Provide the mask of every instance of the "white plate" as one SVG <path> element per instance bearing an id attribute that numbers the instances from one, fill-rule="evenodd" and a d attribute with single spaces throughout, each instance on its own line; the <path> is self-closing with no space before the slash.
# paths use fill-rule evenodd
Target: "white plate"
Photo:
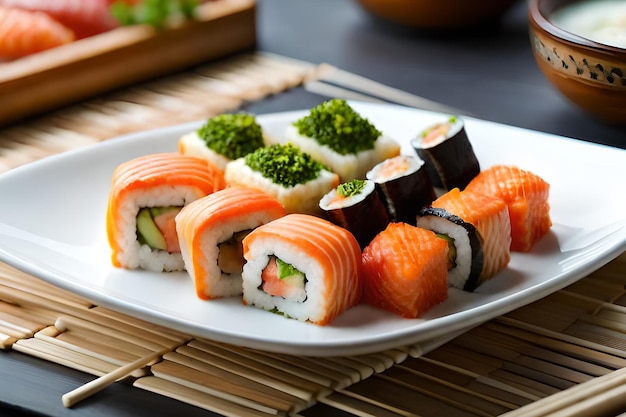
<path id="1" fill-rule="evenodd" d="M 0 177 L 0 259 L 27 272 L 88 298 L 97 303 L 146 320 L 178 329 L 192 335 L 249 347 L 284 353 L 319 356 L 360 354 L 421 342 L 427 343 L 481 323 L 545 296 L 579 279 L 605 264 L 626 249 L 626 151 L 468 118 L 466 128 L 483 169 L 497 163 L 514 164 L 538 174 L 551 184 L 551 211 L 554 227 L 528 254 L 514 253 L 508 268 L 473 293 L 451 290 L 447 301 L 431 310 L 421 319 L 405 319 L 364 305 L 355 307 L 324 328 L 242 305 L 239 298 L 206 302 L 197 299 L 190 278 L 184 273 L 156 274 L 143 271 L 127 271 L 112 267 L 105 234 L 105 211 L 112 171 L 119 163 L 143 154 L 176 150 L 178 136 L 198 127 L 201 122 L 134 134 L 55 156 L 12 170 Z M 403 144 L 403 153 L 414 154 L 408 141 L 424 126 L 448 116 L 396 106 L 352 103 L 357 111 L 370 119 L 377 127 Z M 271 135 L 282 135 L 286 124 L 305 114 L 307 110 L 258 116 L 258 120 Z"/>

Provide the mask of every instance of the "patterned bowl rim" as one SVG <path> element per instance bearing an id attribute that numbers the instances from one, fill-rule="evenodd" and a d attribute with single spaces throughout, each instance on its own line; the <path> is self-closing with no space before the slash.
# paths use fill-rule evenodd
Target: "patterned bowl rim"
<path id="1" fill-rule="evenodd" d="M 614 56 L 621 55 L 626 56 L 626 49 L 597 42 L 557 27 L 549 19 L 547 15 L 552 12 L 557 8 L 546 10 L 542 6 L 545 0 L 529 0 L 528 13 L 530 23 L 556 38 L 560 39 L 568 43 L 596 51 L 596 53 L 602 53 Z M 564 5 L 568 2 L 563 2 Z"/>

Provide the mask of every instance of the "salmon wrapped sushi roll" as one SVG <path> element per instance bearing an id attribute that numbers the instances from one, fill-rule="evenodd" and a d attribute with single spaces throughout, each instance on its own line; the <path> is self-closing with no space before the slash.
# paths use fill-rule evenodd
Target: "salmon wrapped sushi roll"
<path id="1" fill-rule="evenodd" d="M 345 100 L 334 99 L 325 102 L 311 109 L 308 114 L 287 127 L 284 142 L 290 142 L 299 146 L 302 150 L 323 163 L 333 172 L 339 175 L 341 182 L 347 182 L 353 179 L 364 179 L 366 172 L 378 163 L 386 159 L 400 154 L 400 147 L 399 143 L 381 132 L 367 119 L 358 114 Z"/>
<path id="2" fill-rule="evenodd" d="M 511 226 L 511 251 L 529 252 L 540 238 L 548 232 L 552 225 L 550 213 L 549 194 L 550 185 L 540 177 L 531 172 L 514 166 L 497 165 L 483 171 L 468 184 L 467 191 L 484 194 L 504 199 L 508 207 Z"/>
<path id="3" fill-rule="evenodd" d="M 328 170 L 325 166 L 291 143 L 283 145 L 277 144 L 261 148 L 245 156 L 232 161 L 227 164 L 224 175 L 228 186 L 241 186 L 254 188 L 264 191 L 278 200 L 285 208 L 288 213 L 301 213 L 322 216 L 319 204 L 320 199 L 328 192 L 340 184 L 338 175 Z"/>
<path id="4" fill-rule="evenodd" d="M 362 252 L 363 302 L 391 312 L 405 318 L 418 318 L 430 309 L 448 298 L 447 270 L 448 246 L 444 240 L 439 238 L 431 231 L 403 223 L 389 223 L 387 228 L 375 237 Z"/>
<path id="5" fill-rule="evenodd" d="M 265 145 L 264 132 L 253 115 L 245 113 L 236 113 L 234 114 L 221 114 L 208 119 L 199 129 L 181 136 L 178 141 L 178 148 L 180 153 L 191 155 L 206 159 L 223 172 L 227 163 L 248 154 Z"/>
<path id="6" fill-rule="evenodd" d="M 197 296 L 204 300 L 242 295 L 242 281 L 241 277 L 244 263 L 242 240 L 249 232 L 255 228 L 285 215 L 285 210 L 277 200 L 265 193 L 255 189 L 236 187 L 217 191 L 193 202 L 183 208 L 176 217 L 176 226 L 182 255 L 187 271 L 194 282 Z"/>
<path id="7" fill-rule="evenodd" d="M 243 241 L 243 249 L 246 262 L 243 271 L 243 303 L 269 311 L 276 312 L 287 317 L 320 325 L 326 325 L 339 315 L 359 302 L 361 297 L 360 264 L 361 250 L 354 236 L 347 230 L 319 217 L 303 214 L 290 214 L 254 229 Z"/>
<path id="8" fill-rule="evenodd" d="M 432 205 L 423 209 L 417 219 L 417 226 L 431 230 L 443 237 L 450 246 L 450 270 L 448 279 L 450 286 L 468 291 L 472 291 L 506 267 L 510 260 L 510 225 L 508 212 L 505 202 L 498 198 L 472 193 L 454 188 L 433 201 Z"/>
<path id="9" fill-rule="evenodd" d="M 215 191 L 224 184 L 223 178 L 204 160 L 175 153 L 160 153 L 139 157 L 121 164 L 114 170 L 107 208 L 106 223 L 108 240 L 112 251 L 112 262 L 114 266 L 129 269 L 141 268 L 159 272 L 168 271 L 183 270 L 184 266 L 175 226 L 175 217 L 183 206 Z"/>

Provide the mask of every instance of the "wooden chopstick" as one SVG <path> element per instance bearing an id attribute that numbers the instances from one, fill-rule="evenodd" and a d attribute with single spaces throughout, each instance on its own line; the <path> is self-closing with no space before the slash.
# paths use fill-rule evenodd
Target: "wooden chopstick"
<path id="1" fill-rule="evenodd" d="M 120 379 L 125 377 L 134 371 L 147 365 L 155 361 L 171 349 L 163 349 L 157 352 L 153 352 L 145 356 L 116 369 L 67 393 L 62 396 L 62 401 L 65 407 L 69 408 L 81 401 L 95 394 Z"/>
<path id="2" fill-rule="evenodd" d="M 598 414 L 599 408 L 610 409 L 614 412 L 622 412 L 626 410 L 626 373 L 626 368 L 622 368 L 611 373 L 572 387 L 505 414 L 501 417 L 538 417 L 557 414 L 565 416 L 586 415 L 593 411 Z"/>

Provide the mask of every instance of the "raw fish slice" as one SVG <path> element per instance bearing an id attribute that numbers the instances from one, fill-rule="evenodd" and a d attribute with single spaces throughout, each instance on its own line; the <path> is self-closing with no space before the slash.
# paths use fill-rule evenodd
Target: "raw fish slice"
<path id="1" fill-rule="evenodd" d="M 549 194 L 550 185 L 540 177 L 528 171 L 513 166 L 497 165 L 482 172 L 467 185 L 467 192 L 479 193 L 500 198 L 505 201 L 508 207 L 511 226 L 511 250 L 525 252 L 529 251 L 534 245 L 551 227 L 552 223 L 550 215 Z"/>
<path id="2" fill-rule="evenodd" d="M 115 28 L 119 26 L 118 22 L 111 14 L 109 8 L 108 0 L 0 0 L 0 6 L 8 7 L 31 11 L 36 11 L 43 12 L 73 31 L 77 39 L 95 35 Z"/>
<path id="3" fill-rule="evenodd" d="M 403 223 L 390 223 L 384 231 L 378 234 L 370 244 L 363 250 L 362 261 L 363 287 L 364 285 L 363 301 L 406 318 L 416 318 L 421 316 L 434 306 L 446 300 L 448 296 L 447 274 L 448 246 L 446 241 L 436 236 L 434 232 Z"/>
<path id="4" fill-rule="evenodd" d="M 66 44 L 76 40 L 72 31 L 43 12 L 32 12 L 24 10 L 0 7 L 0 60 L 12 60 Z"/>

